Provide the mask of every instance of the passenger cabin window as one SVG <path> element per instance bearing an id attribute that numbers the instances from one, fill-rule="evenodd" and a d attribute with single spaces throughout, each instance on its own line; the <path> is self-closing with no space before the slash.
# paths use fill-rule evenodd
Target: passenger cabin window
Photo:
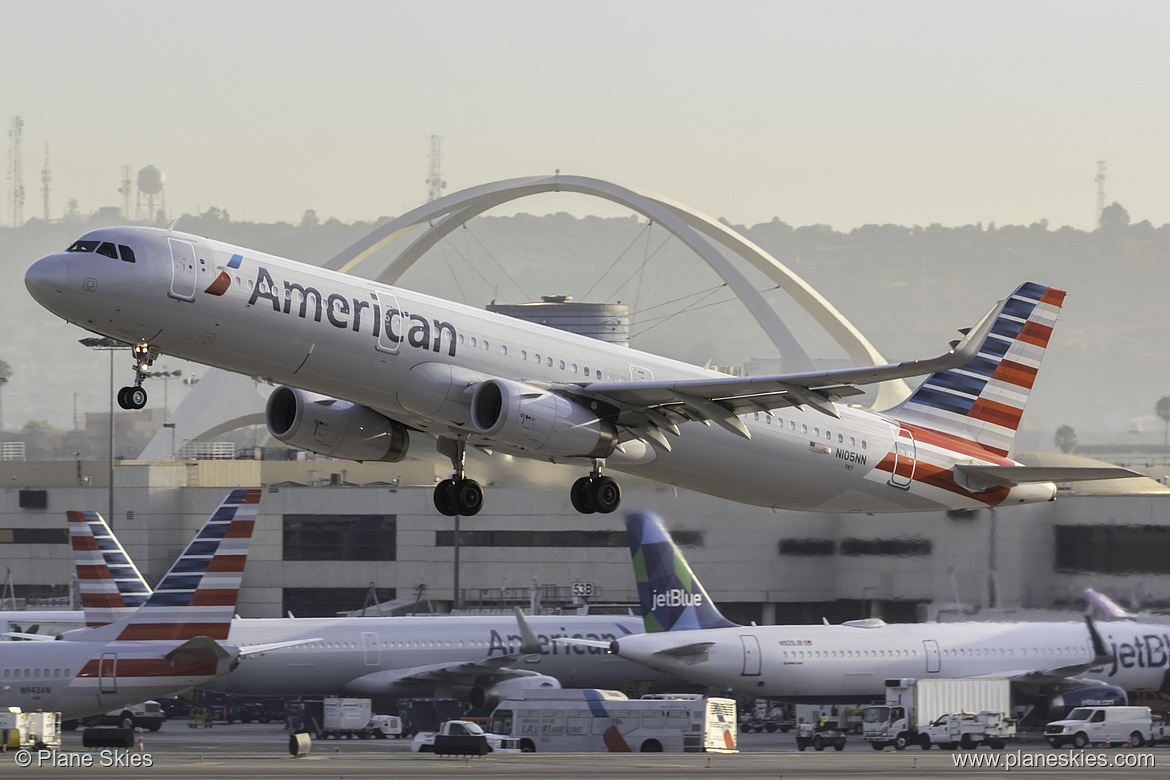
<path id="1" fill-rule="evenodd" d="M 96 251 L 97 253 L 114 259 L 118 259 L 118 255 L 116 247 L 112 242 L 102 242 L 98 247 Z"/>

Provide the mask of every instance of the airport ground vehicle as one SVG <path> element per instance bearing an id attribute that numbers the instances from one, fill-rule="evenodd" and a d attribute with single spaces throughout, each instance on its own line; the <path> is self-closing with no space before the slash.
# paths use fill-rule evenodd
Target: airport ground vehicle
<path id="1" fill-rule="evenodd" d="M 323 718 L 321 727 L 318 731 L 318 738 L 322 739 L 335 738 L 361 739 L 399 737 L 402 733 L 402 721 L 398 716 L 374 715 L 372 711 L 372 701 L 367 698 L 354 698 L 326 697 L 323 702 Z"/>
<path id="2" fill-rule="evenodd" d="M 63 721 L 61 725 L 62 729 L 69 731 L 76 729 L 80 725 L 86 727 L 105 725 L 111 725 L 123 728 L 143 728 L 156 733 L 167 718 L 159 701 L 150 700 L 145 702 L 127 706 L 107 712 L 101 715 L 84 718 L 80 720 L 72 719 Z"/>
<path id="3" fill-rule="evenodd" d="M 4 712 L 0 712 L 0 744 L 4 749 L 15 748 L 58 749 L 61 744 L 61 721 L 57 712 L 23 712 L 17 707 L 12 707 Z"/>
<path id="4" fill-rule="evenodd" d="M 932 744 L 937 744 L 940 748 L 953 750 L 957 747 L 973 749 L 984 743 L 993 749 L 1003 749 L 1008 741 L 1016 737 L 1016 721 L 1000 711 L 992 710 L 985 710 L 978 713 L 961 712 L 944 714 L 928 725 L 920 729 L 918 743 L 923 750 L 928 750 Z"/>
<path id="5" fill-rule="evenodd" d="M 466 720 L 452 720 L 443 723 L 438 731 L 421 732 L 415 735 L 412 741 L 412 752 L 433 752 L 440 755 L 483 755 L 489 752 L 521 752 L 518 738 L 485 732 L 479 724 Z"/>
<path id="6" fill-rule="evenodd" d="M 876 751 L 890 745 L 900 751 L 912 743 L 928 748 L 934 740 L 922 741 L 923 731 L 944 715 L 989 711 L 1006 714 L 1010 712 L 1011 700 L 1010 681 L 1004 678 L 966 679 L 925 679 L 904 678 L 887 680 L 886 704 L 866 707 L 863 719 L 863 735 Z M 970 736 L 967 740 L 960 739 L 960 746 L 968 749 L 980 743 Z"/>
<path id="7" fill-rule="evenodd" d="M 489 731 L 495 734 L 518 737 L 521 752 L 737 752 L 736 706 L 732 699 L 705 698 L 695 694 L 683 694 L 673 697 L 659 695 L 652 698 L 630 699 L 620 692 L 596 689 L 530 689 L 510 696 L 496 707 L 489 721 Z"/>
<path id="8" fill-rule="evenodd" d="M 845 733 L 834 725 L 821 727 L 814 723 L 801 722 L 797 726 L 796 746 L 801 752 L 811 745 L 817 752 L 822 751 L 827 747 L 831 746 L 837 751 L 843 751 L 847 740 Z"/>
<path id="9" fill-rule="evenodd" d="M 1054 747 L 1070 746 L 1083 749 L 1091 744 L 1131 745 L 1138 748 L 1152 740 L 1152 725 L 1150 708 L 1143 706 L 1102 706 L 1098 707 L 1080 707 L 1073 709 L 1065 719 L 1051 722 L 1045 727 L 1045 739 Z"/>
<path id="10" fill-rule="evenodd" d="M 781 704 L 774 704 L 765 699 L 756 699 L 753 706 L 740 714 L 739 731 L 743 733 L 760 732 L 773 733 L 777 731 L 785 734 L 792 729 L 795 724 L 790 709 Z"/>
<path id="11" fill-rule="evenodd" d="M 426 731 L 438 731 L 443 722 L 460 719 L 463 714 L 463 707 L 459 700 L 454 698 L 434 697 L 432 698 L 404 698 L 398 700 L 398 713 L 402 723 L 401 737 L 406 737 Z"/>

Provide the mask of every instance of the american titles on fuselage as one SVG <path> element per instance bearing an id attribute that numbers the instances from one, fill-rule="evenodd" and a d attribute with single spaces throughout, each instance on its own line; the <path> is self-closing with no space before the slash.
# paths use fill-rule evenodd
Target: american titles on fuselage
<path id="1" fill-rule="evenodd" d="M 369 310 L 368 327 L 375 338 L 384 338 L 395 346 L 405 342 L 412 347 L 440 353 L 446 333 L 447 355 L 452 357 L 456 356 L 458 337 L 454 324 L 402 311 L 396 307 L 389 307 L 383 312 L 376 295 L 372 293 L 369 301 L 358 298 L 349 298 L 337 293 L 323 294 L 314 287 L 287 281 L 283 282 L 283 297 L 278 293 L 279 287 L 265 266 L 258 266 L 257 277 L 247 304 L 253 307 L 261 298 L 271 301 L 274 312 L 287 315 L 294 314 L 294 296 L 296 300 L 295 316 L 306 320 L 312 306 L 312 320 L 321 323 L 323 311 L 327 321 L 336 328 L 361 332 L 363 325 L 363 312 Z"/>

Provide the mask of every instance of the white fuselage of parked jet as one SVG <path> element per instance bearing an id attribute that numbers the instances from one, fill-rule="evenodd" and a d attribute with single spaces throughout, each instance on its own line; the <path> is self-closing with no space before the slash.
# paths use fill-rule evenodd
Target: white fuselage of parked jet
<path id="1" fill-rule="evenodd" d="M 941 623 L 880 625 L 872 627 L 846 625 L 770 626 L 677 630 L 622 638 L 612 646 L 615 654 L 714 688 L 744 694 L 817 700 L 882 696 L 887 678 L 928 678 L 1007 677 L 1018 683 L 1044 685 L 1066 678 L 1087 678 L 1133 691 L 1161 688 L 1170 661 L 1170 635 L 1166 627 L 1117 622 L 1096 624 L 1106 649 L 1114 659 L 1097 664 L 1090 635 L 1084 623 L 1028 623 Z"/>
<path id="2" fill-rule="evenodd" d="M 425 696 L 463 694 L 477 686 L 488 688 L 504 679 L 520 679 L 509 670 L 553 677 L 565 687 L 625 689 L 632 683 L 679 683 L 678 677 L 660 674 L 594 647 L 568 646 L 554 641 L 559 637 L 575 637 L 604 643 L 642 631 L 642 619 L 632 616 L 531 616 L 527 618 L 541 649 L 537 653 L 521 654 L 523 639 L 514 616 L 401 616 L 397 617 L 244 619 L 233 621 L 229 639 L 242 647 L 306 638 L 319 638 L 307 644 L 247 656 L 233 673 L 204 686 L 217 691 L 249 695 L 306 695 Z"/>
<path id="3" fill-rule="evenodd" d="M 133 248 L 134 263 L 90 251 L 62 252 L 39 260 L 29 271 L 25 282 L 42 306 L 88 330 L 179 357 L 362 405 L 410 429 L 522 456 L 589 465 L 589 452 L 548 444 L 560 435 L 566 443 L 590 428 L 571 415 L 597 406 L 585 387 L 662 380 L 729 380 L 734 378 L 682 362 L 572 334 L 437 298 L 183 233 L 151 228 L 101 228 L 86 235 L 88 241 Z M 744 503 L 804 510 L 881 512 L 962 509 L 1048 500 L 1056 493 L 1052 483 L 962 488 L 950 470 L 957 464 L 1014 465 L 1013 461 L 939 435 L 901 436 L 897 420 L 840 404 L 832 406 L 839 417 L 817 411 L 812 404 L 734 416 L 715 426 L 691 422 L 664 447 L 650 445 L 652 430 L 624 440 L 604 458 L 604 466 Z M 512 439 L 486 434 L 473 424 L 470 405 L 473 391 L 487 380 L 501 380 L 537 392 L 553 388 L 566 424 L 517 417 Z M 713 402 L 691 398 L 689 409 L 713 409 Z M 582 388 L 581 404 L 571 403 L 573 385 Z M 729 432 L 728 427 L 743 427 L 751 438 Z M 556 430 L 527 430 L 529 422 Z"/>

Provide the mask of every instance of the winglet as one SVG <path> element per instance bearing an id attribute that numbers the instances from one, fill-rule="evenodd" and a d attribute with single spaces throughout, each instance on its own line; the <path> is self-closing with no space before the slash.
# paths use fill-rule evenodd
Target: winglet
<path id="1" fill-rule="evenodd" d="M 1097 630 L 1094 621 L 1090 615 L 1085 615 L 1085 621 L 1090 635 L 1094 656 L 1093 665 L 1112 663 L 1115 659 L 1113 654 L 1109 652 L 1103 640 Z"/>
<path id="2" fill-rule="evenodd" d="M 517 621 L 520 634 L 522 640 L 520 648 L 520 653 L 526 655 L 540 654 L 541 650 L 541 646 L 536 636 L 519 607 L 514 607 L 514 613 Z"/>

